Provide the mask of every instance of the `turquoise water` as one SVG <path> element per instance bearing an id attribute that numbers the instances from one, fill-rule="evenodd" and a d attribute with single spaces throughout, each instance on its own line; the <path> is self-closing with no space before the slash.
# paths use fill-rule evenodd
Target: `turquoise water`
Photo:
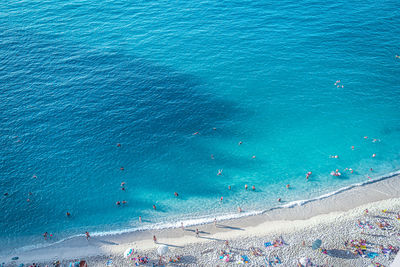
<path id="1" fill-rule="evenodd" d="M 88 231 L 94 234 L 179 225 L 182 220 L 198 222 L 237 215 L 237 205 L 249 214 L 295 201 L 317 197 L 346 186 L 383 176 L 400 168 L 400 59 L 394 56 L 400 53 L 399 1 L 367 1 L 356 3 L 344 1 L 189 1 L 102 1 L 94 3 L 81 1 L 4 1 L 0 3 L 0 145 L 0 205 L 0 253 L 7 254 L 10 249 L 45 245 Z M 244 190 L 244 184 L 256 185 L 256 192 Z M 48 241 L 43 240 L 42 234 L 46 231 L 54 235 Z M 337 169 L 344 175 L 332 178 L 330 172 Z M 304 177 L 309 170 L 313 173 L 308 182 Z M 114 203 L 123 200 L 128 203 L 119 207 Z M 125 191 L 121 191 L 120 182 L 126 182 Z M 144 223 L 138 224 L 138 216 L 142 216 Z M 352 175 L 345 168 L 355 169 Z M 343 87 L 334 85 L 338 79 Z M 337 160 L 328 155 L 340 155 Z"/>

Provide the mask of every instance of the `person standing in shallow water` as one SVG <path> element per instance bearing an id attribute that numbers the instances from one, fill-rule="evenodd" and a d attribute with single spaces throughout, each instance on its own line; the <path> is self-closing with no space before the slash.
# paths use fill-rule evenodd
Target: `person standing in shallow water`
<path id="1" fill-rule="evenodd" d="M 87 241 L 88 240 L 90 239 L 90 235 L 89 232 L 86 231 L 85 233 Z"/>
<path id="2" fill-rule="evenodd" d="M 199 237 L 199 231 L 196 227 L 196 229 L 195 233 L 197 238 Z"/>
<path id="3" fill-rule="evenodd" d="M 157 239 L 155 235 L 153 235 L 153 241 L 156 245 L 157 243 Z"/>

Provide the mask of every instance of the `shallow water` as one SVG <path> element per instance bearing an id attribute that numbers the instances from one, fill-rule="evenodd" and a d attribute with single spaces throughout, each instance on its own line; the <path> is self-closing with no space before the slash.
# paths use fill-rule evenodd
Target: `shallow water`
<path id="1" fill-rule="evenodd" d="M 279 196 L 283 201 L 280 205 L 325 194 L 351 184 L 382 176 L 399 169 L 400 127 L 400 59 L 394 57 L 399 53 L 400 33 L 397 1 L 350 3 L 343 1 L 282 1 L 278 3 L 242 1 L 228 2 L 197 1 L 189 3 L 174 1 L 109 1 L 96 3 L 80 0 L 66 3 L 62 1 L 24 2 L 0 2 L 0 145 L 0 189 L 10 195 L 1 197 L 0 230 L 1 252 L 27 245 L 48 244 L 85 231 L 104 232 L 172 224 L 187 220 L 235 214 L 237 206 L 248 212 L 260 211 L 278 204 L 276 200 Z M 244 184 L 256 185 L 256 192 L 244 190 Z M 41 235 L 47 231 L 55 236 L 45 242 Z M 329 173 L 337 168 L 344 174 L 333 178 Z M 129 202 L 119 208 L 115 204 L 117 200 Z M 308 170 L 314 172 L 308 181 L 304 178 Z M 122 181 L 126 182 L 126 191 L 119 189 Z M 144 223 L 139 225 L 137 217 L 142 215 Z M 345 167 L 354 169 L 354 173 L 344 172 Z M 328 155 L 339 155 L 339 159 L 331 159 Z M 334 83 L 341 80 L 339 89 Z M 69 210 L 71 218 L 64 216 Z"/>

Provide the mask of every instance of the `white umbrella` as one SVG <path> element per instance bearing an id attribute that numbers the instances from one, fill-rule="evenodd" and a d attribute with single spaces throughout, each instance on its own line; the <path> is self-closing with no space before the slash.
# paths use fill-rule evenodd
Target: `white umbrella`
<path id="1" fill-rule="evenodd" d="M 299 263 L 304 266 L 306 266 L 309 262 L 309 258 L 305 257 L 303 257 L 299 259 Z"/>
<path id="2" fill-rule="evenodd" d="M 162 256 L 168 253 L 168 250 L 169 252 L 168 246 L 164 245 L 160 245 L 162 246 L 159 246 L 157 250 L 159 255 Z"/>
<path id="3" fill-rule="evenodd" d="M 124 254 L 124 258 L 128 258 L 133 255 L 134 251 L 134 249 L 133 248 L 129 248 L 124 252 L 123 256 Z"/>

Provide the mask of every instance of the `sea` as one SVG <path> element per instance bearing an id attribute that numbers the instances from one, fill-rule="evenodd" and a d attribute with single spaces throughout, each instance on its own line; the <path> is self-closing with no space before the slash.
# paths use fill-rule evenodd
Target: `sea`
<path id="1" fill-rule="evenodd" d="M 0 255 L 13 255 L 21 251 L 53 244 L 88 231 L 93 236 L 157 229 L 197 224 L 261 213 L 272 208 L 296 205 L 397 173 L 400 167 L 400 57 L 400 1 L 291 0 L 273 1 L 149 0 L 101 1 L 73 0 L 13 1 L 5 0 L 0 4 Z M 331 176 L 337 169 L 341 176 Z"/>

